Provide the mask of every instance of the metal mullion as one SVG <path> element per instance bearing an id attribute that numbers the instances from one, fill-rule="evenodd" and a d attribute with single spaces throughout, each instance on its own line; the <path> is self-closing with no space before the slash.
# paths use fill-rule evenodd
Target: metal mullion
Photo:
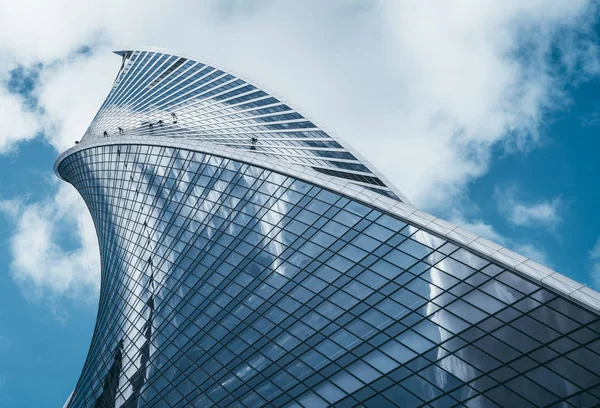
<path id="1" fill-rule="evenodd" d="M 139 106 L 147 101 L 151 102 L 153 97 L 164 88 L 172 83 L 177 84 L 182 76 L 200 63 L 195 62 L 187 68 L 177 74 L 176 73 L 186 62 L 182 62 L 175 70 L 165 77 L 152 88 L 148 88 L 149 85 L 144 89 L 136 94 L 134 99 L 129 98 L 132 104 L 138 104 L 133 106 L 139 110 Z M 154 78 L 155 82 L 163 73 L 167 71 L 181 59 L 176 57 L 175 60 L 164 70 Z M 166 64 L 169 59 L 167 57 Z"/>
<path id="2" fill-rule="evenodd" d="M 93 122 L 97 119 L 101 113 L 108 104 L 108 100 L 113 98 L 115 93 L 119 91 L 120 85 L 123 83 L 128 83 L 131 69 L 136 62 L 130 58 L 124 66 L 122 70 L 120 70 L 106 98 L 101 105 L 97 112 L 92 121 Z M 84 135 L 85 136 L 89 133 L 86 131 Z"/>
<path id="3" fill-rule="evenodd" d="M 176 89 L 176 94 L 187 89 L 184 93 L 175 97 L 174 95 L 163 95 L 161 99 L 157 99 L 153 101 L 154 105 L 153 110 L 157 110 L 162 108 L 169 103 L 169 98 L 179 98 L 187 94 L 191 91 L 193 91 L 201 87 L 211 83 L 227 74 L 223 72 L 219 75 L 208 82 L 203 82 L 203 80 L 214 73 L 218 72 L 220 70 L 214 68 L 207 65 L 197 72 L 199 73 L 204 73 L 188 84 L 179 89 Z M 146 107 L 141 113 L 149 114 L 152 110 L 148 111 Z M 200 84 L 200 86 L 196 85 Z M 173 107 L 178 105 L 174 105 Z"/>
<path id="4" fill-rule="evenodd" d="M 120 93 L 123 89 L 123 85 L 127 86 L 130 84 L 131 76 L 132 69 L 143 62 L 139 60 L 141 55 L 149 55 L 149 53 L 136 51 L 132 54 L 132 58 L 135 54 L 136 58 L 133 62 L 131 57 L 128 63 L 124 68 L 129 67 L 123 75 L 118 83 L 114 83 L 109 94 L 97 113 L 92 122 L 96 121 L 99 117 L 98 115 L 111 103 L 117 93 Z"/>
<path id="5" fill-rule="evenodd" d="M 215 119 L 234 115 L 250 113 L 254 111 L 269 108 L 281 106 L 286 106 L 283 102 L 279 101 L 264 105 L 258 106 L 237 110 L 229 110 L 237 106 L 242 105 L 248 102 L 243 102 L 232 105 L 225 105 L 216 109 L 198 115 L 199 118 L 206 115 L 211 114 L 210 117 Z M 280 114 L 287 113 L 298 113 L 289 107 L 286 110 L 275 112 Z M 262 96 L 264 97 L 257 98 L 257 100 L 268 99 L 270 96 Z M 215 115 L 216 112 L 222 111 L 223 109 L 227 112 Z M 246 86 L 245 84 L 240 86 Z"/>
<path id="6" fill-rule="evenodd" d="M 221 74 L 199 86 L 189 89 L 185 92 L 173 98 L 174 103 L 171 101 L 161 101 L 163 105 L 156 105 L 155 110 L 161 109 L 167 105 L 170 110 L 180 106 L 188 106 L 186 102 L 197 100 L 198 102 L 207 99 L 211 99 L 212 94 L 207 98 L 199 98 L 202 96 L 226 86 L 236 81 L 235 77 L 213 86 L 206 88 L 209 85 L 226 77 L 231 75 L 220 70 Z M 191 93 L 203 88 L 207 89 L 196 95 L 185 97 Z M 194 83 L 191 83 L 179 90 L 179 92 L 191 86 Z M 209 75 L 219 71 L 215 69 Z"/>
<path id="7" fill-rule="evenodd" d="M 146 98 L 146 100 L 141 101 L 141 105 L 139 108 L 141 114 L 147 112 L 149 106 L 150 106 L 154 103 L 163 101 L 165 98 L 165 94 L 172 91 L 177 92 L 177 86 L 182 82 L 180 74 L 178 77 L 174 78 L 169 82 L 168 86 L 163 89 L 155 95 L 152 95 L 151 99 Z M 184 79 L 184 81 L 189 79 L 197 75 L 201 75 L 200 76 L 187 85 L 191 85 L 201 79 L 202 79 L 211 73 L 213 68 L 201 63 L 196 62 L 196 63 L 188 68 L 187 72 L 196 66 L 201 65 L 203 66 L 190 76 Z M 200 74 L 205 71 L 208 71 L 203 74 Z"/>
<path id="8" fill-rule="evenodd" d="M 257 179 L 257 181 L 258 181 L 258 180 Z M 216 240 L 215 239 L 215 241 L 216 241 Z M 227 279 L 227 278 L 226 277 L 226 279 Z"/>
<path id="9" fill-rule="evenodd" d="M 161 70 L 172 57 L 165 54 L 158 53 L 154 53 L 153 57 L 154 61 L 149 67 L 147 63 L 140 71 L 144 75 L 139 75 L 137 81 L 133 84 L 117 98 L 113 102 L 113 106 L 121 105 L 125 106 L 126 103 L 138 94 L 145 84 L 147 84 L 151 79 L 156 77 L 159 73 L 164 72 L 164 68 L 161 72 Z"/>
<path id="10" fill-rule="evenodd" d="M 198 117 L 207 116 L 212 117 L 212 113 L 227 109 L 234 108 L 238 106 L 246 104 L 252 101 L 258 101 L 270 98 L 272 97 L 267 94 L 244 101 L 238 102 L 234 104 L 225 103 L 234 99 L 251 95 L 255 93 L 259 93 L 262 91 L 248 83 L 244 83 L 238 87 L 226 90 L 217 94 L 213 95 L 213 98 L 207 99 L 202 99 L 194 102 L 191 106 L 201 105 L 201 102 L 208 101 L 208 103 L 199 107 Z M 221 100 L 213 99 L 219 96 L 241 89 L 248 86 L 253 86 L 251 90 L 230 96 Z M 207 110 L 204 109 L 217 105 L 217 109 Z"/>
<path id="11" fill-rule="evenodd" d="M 218 174 L 219 176 L 222 172 L 222 168 L 220 172 L 215 172 L 211 178 L 210 180 L 211 180 L 215 180 L 215 176 Z M 209 180 L 209 184 L 205 187 L 203 191 L 207 191 L 208 186 L 210 185 L 210 181 Z M 205 220 L 205 225 L 209 225 L 207 224 L 210 223 L 210 218 L 209 220 Z M 198 260 L 194 260 L 194 264 L 196 265 L 200 262 Z M 212 210 L 216 204 L 216 203 L 211 207 L 211 212 Z M 214 239 L 215 243 L 218 239 Z M 210 211 L 209 214 L 211 214 Z M 215 214 L 213 213 L 212 213 L 213 215 Z M 189 249 L 188 250 L 189 252 Z"/>
<path id="12" fill-rule="evenodd" d="M 166 76 L 156 87 L 150 89 L 136 100 L 136 109 L 140 110 L 141 112 L 157 98 L 161 96 L 165 93 L 175 88 L 182 81 L 182 77 L 192 70 L 197 66 L 201 66 L 204 67 L 196 71 L 191 75 L 187 75 L 183 80 L 188 80 L 192 76 L 201 71 L 206 65 L 194 61 L 191 65 L 178 74 Z M 176 72 L 175 70 L 172 74 Z"/>
<path id="13" fill-rule="evenodd" d="M 152 52 L 141 52 L 139 56 L 143 55 L 142 60 L 138 57 L 129 72 L 132 72 L 132 73 L 129 77 L 129 81 L 126 83 L 121 82 L 117 88 L 113 95 L 106 100 L 106 104 L 104 110 L 106 113 L 106 107 L 113 105 L 120 99 L 122 95 L 130 89 L 132 85 L 136 84 L 141 77 L 145 71 L 149 63 L 159 54 Z M 104 117 L 104 115 L 98 117 L 99 120 Z M 133 74 L 132 70 L 136 71 L 134 77 Z M 157 57 L 157 61 L 158 59 L 161 57 Z"/>

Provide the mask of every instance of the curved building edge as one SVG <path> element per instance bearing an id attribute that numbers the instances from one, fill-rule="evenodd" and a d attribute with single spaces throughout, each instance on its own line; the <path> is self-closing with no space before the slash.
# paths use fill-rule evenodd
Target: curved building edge
<path id="1" fill-rule="evenodd" d="M 160 53 L 210 65 L 214 68 L 230 74 L 243 81 L 254 86 L 279 100 L 279 101 L 292 107 L 294 111 L 300 113 L 309 120 L 352 155 L 365 166 L 393 193 L 403 202 L 412 205 L 409 199 L 383 174 L 368 160 L 365 158 L 343 138 L 339 136 L 336 132 L 332 132 L 328 126 L 323 126 L 320 119 L 315 120 L 312 114 L 306 116 L 305 113 L 310 113 L 301 106 L 296 103 L 291 103 L 288 98 L 283 97 L 277 92 L 272 91 L 269 87 L 265 87 L 259 82 L 243 74 L 241 76 L 236 70 L 218 62 L 214 64 L 212 60 L 204 58 L 196 58 L 195 56 L 160 47 L 149 46 L 131 47 L 122 46 L 119 50 L 113 50 L 114 53 L 121 56 L 126 53 L 135 51 Z"/>
<path id="2" fill-rule="evenodd" d="M 124 136 L 123 137 L 85 141 L 63 152 L 54 162 L 54 172 L 59 178 L 64 180 L 58 172 L 58 166 L 67 156 L 91 148 L 109 145 L 137 145 L 160 146 L 184 149 L 230 159 L 292 177 L 308 182 L 389 214 L 430 233 L 471 251 L 483 258 L 493 261 L 518 274 L 596 313 L 600 313 L 600 293 L 557 272 L 511 250 L 458 226 L 421 210 L 410 204 L 391 199 L 341 179 L 317 172 L 305 166 L 295 165 L 257 153 L 196 141 L 175 140 L 171 138 L 156 136 L 151 138 Z"/>

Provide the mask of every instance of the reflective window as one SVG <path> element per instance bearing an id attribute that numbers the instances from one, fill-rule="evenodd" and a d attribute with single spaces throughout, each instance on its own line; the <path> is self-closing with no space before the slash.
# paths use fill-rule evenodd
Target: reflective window
<path id="1" fill-rule="evenodd" d="M 60 163 L 59 173 L 78 189 L 92 213 L 102 246 L 102 285 L 97 327 L 85 366 L 70 403 L 70 407 L 191 406 L 255 406 L 296 404 L 300 406 L 469 406 L 595 406 L 599 405 L 600 325 L 597 315 L 505 268 L 394 217 L 321 188 L 264 169 L 226 159 L 169 148 L 125 144 L 90 148 L 70 155 Z M 129 92 L 161 92 L 160 80 L 147 91 L 140 89 L 153 83 L 150 76 L 131 83 Z M 135 62 L 173 68 L 176 61 L 150 56 Z M 190 75 L 189 88 L 206 73 L 201 69 Z M 180 74 L 192 67 L 183 62 L 171 71 Z M 121 81 L 129 84 L 130 70 Z"/>

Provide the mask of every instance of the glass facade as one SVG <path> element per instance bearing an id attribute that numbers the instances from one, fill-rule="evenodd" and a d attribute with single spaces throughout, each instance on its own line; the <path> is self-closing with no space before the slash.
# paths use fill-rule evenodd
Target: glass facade
<path id="1" fill-rule="evenodd" d="M 153 51 L 124 51 L 119 53 L 123 59 L 122 67 L 110 93 L 84 136 L 83 141 L 105 137 L 142 136 L 150 140 L 156 136 L 199 141 L 258 152 L 266 156 L 285 158 L 291 164 L 308 167 L 325 174 L 335 176 L 369 188 L 378 193 L 397 199 L 405 199 L 382 175 L 367 167 L 366 162 L 348 148 L 343 146 L 315 124 L 277 98 L 237 77 L 212 66 L 181 57 Z"/>
<path id="2" fill-rule="evenodd" d="M 469 407 L 526 406 L 591 407 L 600 405 L 600 315 L 593 305 L 584 305 L 505 264 L 383 209 L 379 205 L 300 178 L 291 169 L 288 173 L 223 154 L 168 145 L 143 134 L 134 142 L 90 137 L 58 159 L 57 174 L 77 188 L 91 212 L 99 238 L 102 263 L 102 280 L 97 322 L 86 364 L 66 407 L 141 407 L 280 406 L 313 408 L 330 406 Z M 151 64 L 170 64 L 170 72 L 159 78 L 144 78 L 158 91 L 171 75 L 196 64 L 163 54 L 141 53 Z M 133 67 L 126 57 L 109 99 L 119 93 Z"/>

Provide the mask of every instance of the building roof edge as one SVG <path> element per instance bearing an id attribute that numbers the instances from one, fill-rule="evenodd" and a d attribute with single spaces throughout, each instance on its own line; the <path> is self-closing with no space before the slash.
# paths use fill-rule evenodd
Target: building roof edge
<path id="1" fill-rule="evenodd" d="M 293 177 L 311 183 L 342 195 L 397 217 L 417 227 L 467 249 L 482 257 L 494 262 L 551 290 L 596 313 L 600 313 L 600 293 L 559 273 L 513 251 L 466 230 L 461 227 L 420 210 L 411 204 L 382 196 L 369 190 L 332 176 L 317 172 L 307 167 L 295 166 L 281 160 L 256 153 L 249 150 L 245 151 L 195 140 L 191 141 L 158 136 L 150 137 L 115 136 L 115 137 L 84 141 L 62 153 L 54 162 L 54 173 L 63 180 L 58 171 L 58 167 L 65 158 L 77 152 L 99 146 L 128 144 L 161 146 L 184 149 L 231 159 Z"/>

